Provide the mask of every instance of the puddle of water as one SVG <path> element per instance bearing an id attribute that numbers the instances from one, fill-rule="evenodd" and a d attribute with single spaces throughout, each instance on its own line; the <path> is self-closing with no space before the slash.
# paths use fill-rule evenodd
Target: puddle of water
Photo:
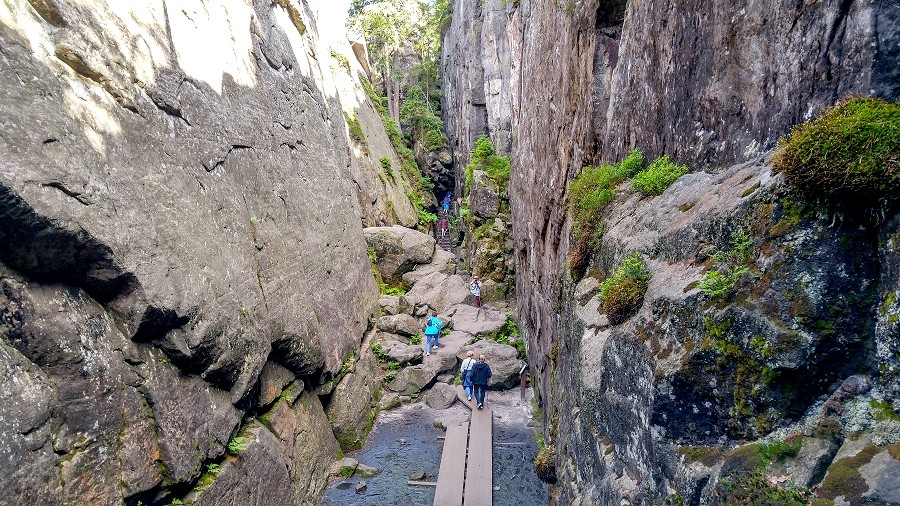
<path id="1" fill-rule="evenodd" d="M 320 506 L 431 506 L 434 498 L 434 487 L 407 486 L 407 482 L 414 473 L 425 471 L 425 481 L 437 481 L 442 445 L 437 438 L 444 435 L 443 431 L 433 427 L 434 420 L 448 417 L 463 418 L 469 411 L 459 403 L 446 410 L 433 410 L 421 402 L 380 414 L 363 448 L 350 454 L 362 463 L 380 468 L 381 473 L 371 478 L 354 478 L 338 480 L 330 484 L 320 502 Z M 489 392 L 487 402 L 494 410 L 494 444 L 493 456 L 494 506 L 546 506 L 549 488 L 538 479 L 534 472 L 532 463 L 537 451 L 533 428 L 529 426 L 530 403 L 519 405 L 519 391 Z M 361 481 L 366 482 L 366 490 L 356 493 L 356 485 Z"/>

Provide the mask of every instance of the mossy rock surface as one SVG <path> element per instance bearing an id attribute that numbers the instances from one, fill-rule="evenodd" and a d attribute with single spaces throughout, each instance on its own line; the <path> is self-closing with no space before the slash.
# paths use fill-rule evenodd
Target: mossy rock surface
<path id="1" fill-rule="evenodd" d="M 839 103 L 811 121 L 798 125 L 786 136 L 781 139 L 773 162 L 775 168 L 784 172 L 787 178 L 799 191 L 812 198 L 822 197 L 832 201 L 863 207 L 883 199 L 895 201 L 900 197 L 900 165 L 896 162 L 900 150 L 900 104 L 873 98 L 852 98 Z"/>

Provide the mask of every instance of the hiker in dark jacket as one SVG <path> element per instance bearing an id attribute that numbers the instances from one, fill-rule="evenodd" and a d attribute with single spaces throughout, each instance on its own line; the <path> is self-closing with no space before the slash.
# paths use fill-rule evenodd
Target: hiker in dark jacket
<path id="1" fill-rule="evenodd" d="M 474 389 L 474 393 L 478 409 L 482 409 L 484 405 L 485 397 L 488 381 L 491 376 L 491 369 L 485 361 L 485 357 L 483 354 L 479 356 L 478 361 L 473 367 L 471 372 L 471 376 Z"/>

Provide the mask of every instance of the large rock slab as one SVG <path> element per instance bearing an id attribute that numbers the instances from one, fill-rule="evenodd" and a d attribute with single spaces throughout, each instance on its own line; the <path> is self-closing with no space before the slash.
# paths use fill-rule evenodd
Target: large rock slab
<path id="1" fill-rule="evenodd" d="M 364 440 L 371 426 L 372 421 L 377 412 L 377 407 L 374 399 L 381 386 L 377 361 L 370 349 L 366 348 L 359 358 L 337 385 L 325 410 L 335 435 L 343 448 L 347 450 L 358 441 Z"/>
<path id="2" fill-rule="evenodd" d="M 492 218 L 497 216 L 500 208 L 500 191 L 497 182 L 492 179 L 482 170 L 475 170 L 473 173 L 473 181 L 470 196 L 470 210 L 473 215 L 482 218 Z"/>
<path id="3" fill-rule="evenodd" d="M 382 276 L 388 279 L 399 280 L 402 275 L 412 270 L 416 265 L 430 263 L 434 254 L 436 241 L 434 237 L 415 230 L 399 226 L 390 227 L 370 227 L 363 230 L 366 243 L 376 251 L 376 264 Z"/>
<path id="4" fill-rule="evenodd" d="M 387 338 L 380 342 L 382 347 L 386 353 L 390 361 L 395 361 L 401 364 L 413 364 L 422 362 L 424 352 L 423 345 L 416 345 L 404 342 L 398 339 Z"/>
<path id="5" fill-rule="evenodd" d="M 520 372 L 525 362 L 517 358 L 517 351 L 514 347 L 488 340 L 480 340 L 471 345 L 463 346 L 456 355 L 459 360 L 465 359 L 466 351 L 473 350 L 476 358 L 481 355 L 485 355 L 486 361 L 491 368 L 492 374 L 488 384 L 492 388 L 512 388 L 520 384 Z"/>
<path id="6" fill-rule="evenodd" d="M 446 314 L 450 317 L 454 330 L 465 332 L 472 335 L 490 335 L 498 331 L 506 322 L 506 314 L 485 308 L 478 308 L 464 304 L 460 304 L 451 308 Z"/>
<path id="7" fill-rule="evenodd" d="M 424 324 L 414 317 L 406 314 L 397 314 L 382 317 L 378 319 L 376 325 L 378 329 L 384 332 L 394 334 L 399 334 L 411 336 L 422 334 L 424 330 Z"/>
<path id="8" fill-rule="evenodd" d="M 441 410 L 449 408 L 456 400 L 457 396 L 455 388 L 447 383 L 437 383 L 426 393 L 426 403 L 430 408 Z"/>
<path id="9" fill-rule="evenodd" d="M 218 473 L 207 472 L 201 479 L 206 487 L 190 493 L 184 502 L 201 506 L 209 506 L 269 503 L 288 504 L 293 502 L 291 495 L 290 454 L 287 447 L 261 424 L 245 427 L 241 434 L 245 441 L 246 446 L 239 454 L 239 458 L 226 460 L 221 464 Z"/>
<path id="10" fill-rule="evenodd" d="M 469 295 L 467 286 L 460 276 L 445 274 L 441 272 L 434 272 L 420 279 L 407 293 L 405 297 L 410 306 L 418 308 L 426 306 L 443 314 L 452 307 L 465 301 Z"/>
<path id="11" fill-rule="evenodd" d="M 404 395 L 411 395 L 420 391 L 433 382 L 437 374 L 437 372 L 426 364 L 419 364 L 402 369 L 388 385 L 388 388 L 392 391 Z"/>
<path id="12" fill-rule="evenodd" d="M 450 275 L 456 273 L 456 255 L 441 248 L 436 248 L 433 258 L 430 263 L 417 266 L 416 268 L 409 272 L 403 274 L 403 280 L 410 285 L 415 285 L 423 278 L 433 273 L 438 272 Z"/>

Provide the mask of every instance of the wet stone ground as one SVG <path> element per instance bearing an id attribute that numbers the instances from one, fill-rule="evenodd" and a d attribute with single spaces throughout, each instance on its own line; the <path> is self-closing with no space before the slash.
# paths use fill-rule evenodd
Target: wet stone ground
<path id="1" fill-rule="evenodd" d="M 350 455 L 362 463 L 380 468 L 382 473 L 370 478 L 341 479 L 331 482 L 320 502 L 320 506 L 429 506 L 433 503 L 434 487 L 407 486 L 409 478 L 424 471 L 426 476 L 422 481 L 436 481 L 443 444 L 437 439 L 444 431 L 434 427 L 437 420 L 446 425 L 453 425 L 468 419 L 468 410 L 458 402 L 446 410 L 433 410 L 421 400 L 416 403 L 382 413 L 376 422 L 363 448 Z M 531 417 L 530 390 L 527 402 L 521 403 L 518 389 L 504 392 L 488 392 L 487 402 L 494 411 L 494 441 L 493 458 L 494 506 L 542 506 L 547 504 L 548 489 L 535 475 L 532 463 L 537 451 Z M 366 484 L 365 489 L 357 493 L 357 484 L 362 481 Z"/>

